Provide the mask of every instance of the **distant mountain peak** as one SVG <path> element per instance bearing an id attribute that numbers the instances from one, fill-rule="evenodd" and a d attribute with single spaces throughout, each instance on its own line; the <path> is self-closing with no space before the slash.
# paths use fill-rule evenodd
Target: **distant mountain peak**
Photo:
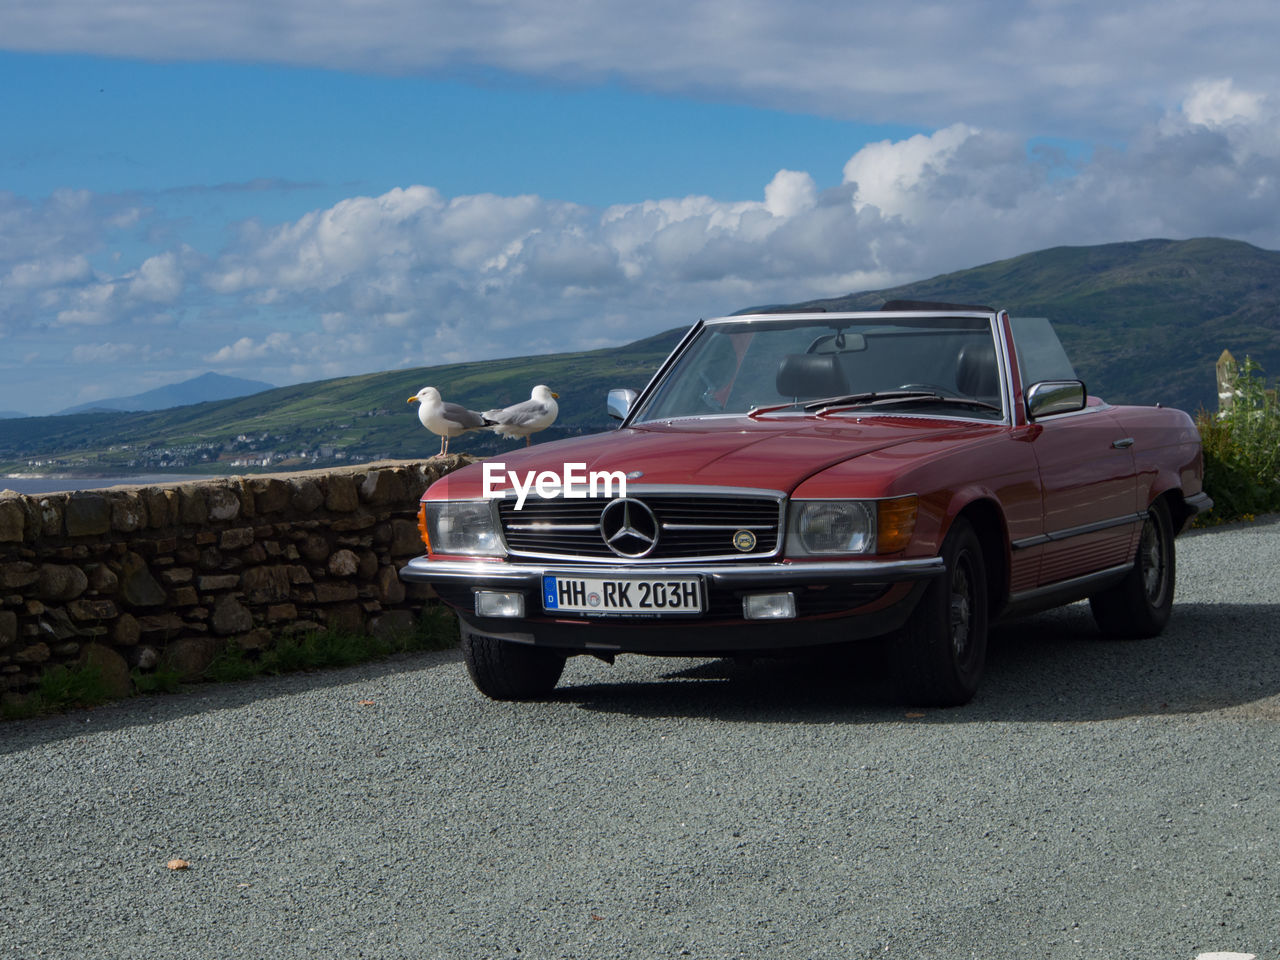
<path id="1" fill-rule="evenodd" d="M 92 412 L 124 412 L 153 411 L 211 401 L 234 399 L 273 389 L 274 385 L 269 383 L 227 376 L 209 371 L 194 378 L 127 397 L 101 399 L 59 411 L 58 416 Z"/>

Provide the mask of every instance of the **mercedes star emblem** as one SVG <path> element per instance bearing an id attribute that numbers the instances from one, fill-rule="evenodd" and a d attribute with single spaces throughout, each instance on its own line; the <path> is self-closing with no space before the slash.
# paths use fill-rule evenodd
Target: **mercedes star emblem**
<path id="1" fill-rule="evenodd" d="M 602 511 L 600 519 L 600 530 L 605 543 L 616 555 L 628 558 L 640 558 L 649 554 L 656 546 L 659 534 L 659 527 L 657 519 L 651 508 L 641 501 L 628 498 L 612 500 Z"/>

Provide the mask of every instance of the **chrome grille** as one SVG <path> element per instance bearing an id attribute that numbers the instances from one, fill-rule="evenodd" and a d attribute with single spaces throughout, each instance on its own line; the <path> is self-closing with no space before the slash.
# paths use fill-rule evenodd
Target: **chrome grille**
<path id="1" fill-rule="evenodd" d="M 658 522 L 659 536 L 657 546 L 641 562 L 663 562 L 712 559 L 756 559 L 777 553 L 782 505 L 780 497 L 733 495 L 701 495 L 694 493 L 635 493 L 627 499 L 643 501 L 653 512 Z M 609 499 L 527 499 L 522 510 L 516 511 L 514 498 L 498 503 L 503 532 L 510 553 L 518 556 L 626 562 L 606 545 L 600 531 L 600 516 Z M 757 539 L 753 548 L 745 552 L 734 546 L 735 533 L 747 530 Z"/>

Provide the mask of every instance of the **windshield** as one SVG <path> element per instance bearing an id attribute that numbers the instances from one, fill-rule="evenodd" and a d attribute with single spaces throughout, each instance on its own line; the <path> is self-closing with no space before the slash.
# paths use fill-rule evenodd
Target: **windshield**
<path id="1" fill-rule="evenodd" d="M 987 318 L 949 317 L 842 317 L 776 320 L 763 318 L 710 322 L 703 328 L 639 410 L 633 422 L 720 415 L 741 415 L 770 408 L 790 408 L 811 413 L 848 408 L 854 413 L 885 412 L 998 420 L 1003 418 L 1002 394 L 991 323 Z"/>

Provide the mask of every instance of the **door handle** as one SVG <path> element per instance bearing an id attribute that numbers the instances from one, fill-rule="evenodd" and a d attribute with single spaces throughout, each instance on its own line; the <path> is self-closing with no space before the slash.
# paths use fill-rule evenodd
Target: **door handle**
<path id="1" fill-rule="evenodd" d="M 1132 438 L 1123 438 L 1112 442 L 1111 446 L 1115 449 L 1126 449 L 1133 446 L 1136 441 Z"/>

